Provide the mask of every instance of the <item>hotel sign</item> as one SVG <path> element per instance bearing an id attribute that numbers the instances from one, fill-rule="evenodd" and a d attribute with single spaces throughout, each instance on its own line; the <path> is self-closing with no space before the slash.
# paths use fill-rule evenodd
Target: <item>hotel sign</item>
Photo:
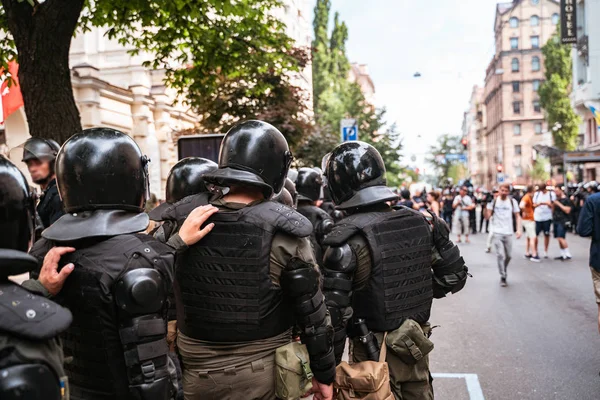
<path id="1" fill-rule="evenodd" d="M 564 44 L 570 44 L 577 43 L 577 34 L 576 11 L 576 0 L 561 0 L 561 42 Z"/>

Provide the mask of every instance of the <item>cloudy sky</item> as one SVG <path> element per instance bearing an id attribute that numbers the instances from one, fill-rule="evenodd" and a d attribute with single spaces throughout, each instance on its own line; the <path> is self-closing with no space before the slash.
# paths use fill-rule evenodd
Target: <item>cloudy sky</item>
<path id="1" fill-rule="evenodd" d="M 493 54 L 494 47 L 493 30 L 496 0 L 332 0 L 332 15 L 337 10 L 349 28 L 348 54 L 351 61 L 368 64 L 370 74 L 376 87 L 377 106 L 388 108 L 388 122 L 396 122 L 404 137 L 404 162 L 410 162 L 411 155 L 416 155 L 421 168 L 424 154 L 440 133 L 460 133 L 463 114 L 467 107 L 473 84 L 482 85 L 486 68 Z M 311 14 L 316 0 L 310 0 Z M 420 72 L 422 77 L 413 78 L 414 72 Z"/>

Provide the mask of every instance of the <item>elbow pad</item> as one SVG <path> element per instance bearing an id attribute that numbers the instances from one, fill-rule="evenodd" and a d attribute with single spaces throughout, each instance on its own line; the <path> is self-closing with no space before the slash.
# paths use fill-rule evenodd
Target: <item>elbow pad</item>
<path id="1" fill-rule="evenodd" d="M 342 246 L 328 248 L 324 256 L 324 277 L 323 288 L 328 309 L 330 313 L 334 330 L 334 342 L 336 361 L 339 365 L 344 350 L 347 333 L 346 328 L 347 323 L 352 315 L 351 300 L 353 281 L 353 274 L 357 266 L 356 257 L 350 246 L 347 243 Z"/>
<path id="2" fill-rule="evenodd" d="M 441 220 L 433 215 L 433 240 L 435 249 L 438 255 L 434 261 L 432 266 L 433 272 L 433 290 L 434 298 L 444 298 L 449 292 L 456 293 L 464 287 L 469 276 L 467 267 L 458 247 L 449 239 L 449 230 L 446 224 Z"/>
<path id="3" fill-rule="evenodd" d="M 295 257 L 281 274 L 281 286 L 286 293 L 293 301 L 296 319 L 301 331 L 301 340 L 306 346 L 310 357 L 311 367 L 315 377 L 320 382 L 326 384 L 333 382 L 335 375 L 335 360 L 333 348 L 333 330 L 324 300 L 324 297 L 320 289 L 319 272 L 314 266 Z"/>
<path id="4" fill-rule="evenodd" d="M 120 328 L 119 333 L 124 352 L 124 356 L 128 374 L 130 390 L 133 399 L 140 400 L 150 399 L 165 400 L 170 398 L 170 385 L 168 367 L 168 349 L 166 341 L 166 322 L 164 318 L 164 313 L 166 302 L 166 294 L 165 285 L 160 273 L 153 269 L 141 268 L 128 271 L 116 282 L 115 299 L 119 309 Z"/>

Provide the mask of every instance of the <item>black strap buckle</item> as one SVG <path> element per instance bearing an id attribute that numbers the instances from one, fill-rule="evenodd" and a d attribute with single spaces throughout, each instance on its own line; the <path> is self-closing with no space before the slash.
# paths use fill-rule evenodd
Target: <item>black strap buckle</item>
<path id="1" fill-rule="evenodd" d="M 155 377 L 155 367 L 153 362 L 149 360 L 149 362 L 144 363 L 141 365 L 141 369 L 142 375 L 144 378 L 145 383 L 150 383 L 154 381 Z"/>

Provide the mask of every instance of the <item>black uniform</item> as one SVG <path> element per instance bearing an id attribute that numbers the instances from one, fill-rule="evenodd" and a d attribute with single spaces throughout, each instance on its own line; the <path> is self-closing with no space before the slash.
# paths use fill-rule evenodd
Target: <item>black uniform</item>
<path id="1" fill-rule="evenodd" d="M 173 249 L 157 241 L 149 235 L 137 234 L 148 226 L 149 218 L 142 210 L 148 186 L 146 167 L 147 160 L 130 137 L 120 132 L 105 128 L 87 129 L 71 137 L 63 146 L 57 157 L 57 178 L 67 213 L 43 232 L 44 241 L 38 242 L 32 252 L 41 258 L 44 249 L 54 244 L 75 247 L 76 251 L 62 257 L 61 264 L 74 263 L 75 268 L 56 297 L 57 301 L 71 310 L 74 318 L 71 326 L 63 336 L 65 355 L 73 357 L 73 361 L 65 366 L 71 385 L 71 398 L 84 400 L 105 399 L 169 399 L 172 391 L 166 342 L 167 308 L 167 291 L 171 287 L 174 258 Z"/>
<path id="2" fill-rule="evenodd" d="M 457 247 L 450 241 L 447 225 L 434 215 L 428 216 L 405 207 L 392 208 L 385 203 L 397 197 L 385 184 L 385 167 L 380 155 L 372 146 L 361 142 L 340 144 L 331 154 L 326 171 L 334 202 L 350 215 L 336 224 L 324 243 L 329 246 L 324 256 L 324 291 L 335 329 L 336 359 L 340 361 L 347 335 L 355 339 L 355 362 L 378 358 L 366 350 L 381 347 L 384 332 L 391 332 L 386 344 L 390 346 L 387 357 L 390 370 L 392 390 L 398 399 L 433 399 L 427 354 L 431 349 L 408 347 L 410 342 L 422 344 L 430 334 L 429 319 L 433 298 L 444 297 L 447 293 L 461 290 L 467 279 L 467 269 Z M 364 325 L 374 333 L 379 342 L 370 347 L 365 346 L 364 337 L 353 327 Z M 415 358 L 408 362 L 404 353 L 400 356 L 392 351 L 393 347 L 405 349 L 410 359 L 411 355 Z M 398 342 L 390 343 L 391 338 L 396 338 Z"/>
<path id="3" fill-rule="evenodd" d="M 49 184 L 45 191 L 41 194 L 37 208 L 37 212 L 42 222 L 44 227 L 48 227 L 58 220 L 64 213 L 62 203 L 58 191 L 55 178 Z"/>
<path id="4" fill-rule="evenodd" d="M 7 277 L 28 272 L 38 267 L 36 259 L 25 253 L 33 237 L 34 229 L 34 201 L 24 176 L 11 162 L 0 155 L 0 237 L 0 399 L 57 400 L 64 398 L 69 389 L 63 368 L 63 356 L 58 335 L 68 327 L 72 319 L 70 311 L 10 281 Z"/>

